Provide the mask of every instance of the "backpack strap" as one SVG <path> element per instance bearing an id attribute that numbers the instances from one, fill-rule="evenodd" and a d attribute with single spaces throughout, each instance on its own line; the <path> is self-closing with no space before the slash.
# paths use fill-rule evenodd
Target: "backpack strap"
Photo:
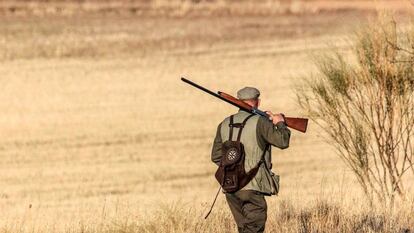
<path id="1" fill-rule="evenodd" d="M 211 206 L 209 211 L 208 212 L 205 216 L 204 219 L 207 219 L 210 214 L 211 213 L 216 202 L 218 196 L 222 188 L 221 185 L 220 186 L 217 192 L 213 202 Z"/>
<path id="2" fill-rule="evenodd" d="M 247 118 L 246 117 L 242 123 L 234 123 L 234 115 L 231 115 L 230 118 L 230 122 L 229 126 L 230 128 L 229 137 L 229 141 L 232 141 L 233 133 L 233 128 L 239 128 L 237 139 L 238 142 L 240 142 L 242 132 L 245 125 L 250 118 L 256 114 L 251 114 Z"/>
<path id="3" fill-rule="evenodd" d="M 271 170 L 267 167 L 266 162 L 264 157 L 266 153 L 269 149 L 270 148 L 270 144 L 268 144 L 267 146 L 266 144 L 265 150 L 264 150 L 260 160 L 259 161 L 256 165 L 256 166 L 252 168 L 249 172 L 247 172 L 245 177 L 243 178 L 245 179 L 240 180 L 240 187 L 243 187 L 249 183 L 256 175 L 262 163 L 264 163 L 265 169 L 269 171 Z"/>
<path id="4" fill-rule="evenodd" d="M 249 119 L 253 116 L 255 115 L 253 114 L 252 114 L 248 116 L 241 124 L 238 134 L 237 141 L 240 142 L 242 132 L 245 125 Z"/>
<path id="5" fill-rule="evenodd" d="M 266 162 L 264 157 L 265 157 L 266 152 L 270 149 L 270 144 L 267 144 L 265 148 L 261 157 L 261 161 L 260 159 L 259 163 L 264 163 L 265 167 L 267 168 Z"/>
<path id="6" fill-rule="evenodd" d="M 234 115 L 231 115 L 230 118 L 230 122 L 229 126 L 230 128 L 229 137 L 229 141 L 233 140 L 232 139 L 233 133 L 233 127 L 234 127 L 233 125 Z"/>

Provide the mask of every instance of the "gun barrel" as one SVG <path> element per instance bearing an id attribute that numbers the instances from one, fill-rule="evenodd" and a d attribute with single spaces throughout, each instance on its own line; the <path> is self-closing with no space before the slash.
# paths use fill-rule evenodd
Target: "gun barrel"
<path id="1" fill-rule="evenodd" d="M 229 100 L 218 94 L 203 87 L 183 77 L 182 76 L 181 80 L 186 83 L 209 94 L 226 102 L 234 106 L 242 109 L 248 111 L 252 111 L 244 106 L 241 106 L 237 104 L 236 103 Z"/>
<path id="2" fill-rule="evenodd" d="M 181 80 L 186 83 L 203 91 L 207 93 L 216 97 L 218 97 L 220 96 L 215 93 L 195 83 L 183 77 L 182 76 Z"/>

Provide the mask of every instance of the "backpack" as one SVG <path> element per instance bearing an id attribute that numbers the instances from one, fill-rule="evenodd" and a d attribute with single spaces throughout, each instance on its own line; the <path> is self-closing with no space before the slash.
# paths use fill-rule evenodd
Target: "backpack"
<path id="1" fill-rule="evenodd" d="M 245 186 L 254 178 L 258 171 L 261 163 L 263 162 L 263 157 L 256 166 L 246 173 L 244 163 L 245 165 L 245 152 L 243 144 L 240 141 L 243 129 L 247 121 L 255 114 L 251 114 L 241 123 L 233 123 L 233 114 L 230 118 L 230 124 L 229 139 L 222 144 L 222 155 L 219 166 L 215 174 L 216 178 L 223 190 L 229 193 L 235 192 L 241 189 Z M 232 141 L 233 131 L 234 127 L 239 129 L 238 135 L 236 141 Z"/>

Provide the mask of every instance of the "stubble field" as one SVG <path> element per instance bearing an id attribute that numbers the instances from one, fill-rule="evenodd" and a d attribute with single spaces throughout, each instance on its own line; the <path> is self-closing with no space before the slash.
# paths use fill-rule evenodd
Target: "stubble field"
<path id="1" fill-rule="evenodd" d="M 298 79 L 315 71 L 311 56 L 328 50 L 333 44 L 340 52 L 350 53 L 349 37 L 357 25 L 373 14 L 352 10 L 314 14 L 293 14 L 258 16 L 175 17 L 93 14 L 80 16 L 37 16 L 3 15 L 0 21 L 0 188 L 0 232 L 230 232 L 235 229 L 222 195 L 209 220 L 203 220 L 202 215 L 208 208 L 218 186 L 213 177 L 215 166 L 210 161 L 210 151 L 217 124 L 235 109 L 182 83 L 179 79 L 184 76 L 214 90 L 222 90 L 233 94 L 243 86 L 255 86 L 262 91 L 262 108 L 292 116 L 304 116 L 295 103 L 294 84 Z M 290 149 L 273 151 L 274 170 L 281 175 L 281 192 L 279 196 L 268 198 L 269 213 L 268 232 L 306 232 L 319 224 L 335 231 L 337 224 L 346 225 L 351 232 L 358 228 L 361 232 L 383 230 L 395 223 L 382 217 L 380 210 L 371 216 L 351 172 L 335 154 L 333 148 L 324 142 L 321 130 L 311 123 L 307 134 L 293 132 Z M 413 229 L 414 225 L 408 214 L 399 216 L 401 229 Z M 403 213 L 412 213 L 414 206 L 408 206 Z"/>

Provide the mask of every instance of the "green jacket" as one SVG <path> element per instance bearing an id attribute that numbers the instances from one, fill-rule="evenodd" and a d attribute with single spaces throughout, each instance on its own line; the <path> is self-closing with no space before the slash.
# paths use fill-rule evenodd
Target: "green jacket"
<path id="1" fill-rule="evenodd" d="M 281 149 L 285 149 L 289 146 L 290 132 L 283 121 L 275 125 L 263 116 L 255 115 L 248 120 L 242 132 L 241 141 L 243 143 L 245 151 L 245 168 L 247 172 L 255 166 L 260 160 L 265 150 L 266 146 L 270 144 Z M 265 168 L 265 164 L 262 163 L 257 174 L 242 190 L 255 190 L 270 195 L 272 191 L 273 182 L 271 182 L 271 173 Z M 229 129 L 230 117 L 226 117 L 218 126 L 212 149 L 211 160 L 218 165 L 222 156 L 221 148 L 223 142 L 229 139 Z M 234 123 L 240 123 L 251 114 L 241 109 L 237 114 L 234 115 Z M 271 147 L 269 146 L 264 157 L 266 162 L 266 165 L 270 170 L 272 166 L 271 159 Z M 236 140 L 238 129 L 234 128 L 233 136 L 232 140 Z"/>

